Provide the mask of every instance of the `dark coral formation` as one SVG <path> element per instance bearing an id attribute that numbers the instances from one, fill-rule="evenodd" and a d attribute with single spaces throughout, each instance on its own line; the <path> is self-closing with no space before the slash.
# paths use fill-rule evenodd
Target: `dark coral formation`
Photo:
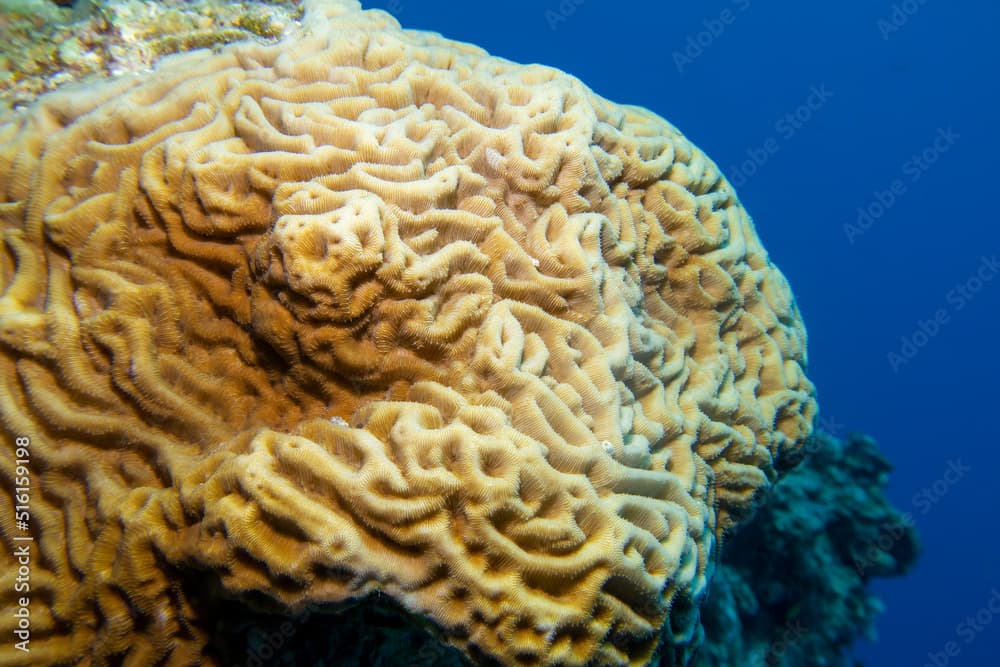
<path id="1" fill-rule="evenodd" d="M 849 645 L 861 635 L 870 635 L 882 603 L 866 589 L 871 578 L 902 575 L 915 563 L 919 549 L 916 530 L 903 514 L 890 505 L 884 494 L 890 467 L 871 438 L 855 434 L 842 441 L 821 433 L 809 442 L 805 460 L 772 488 L 767 504 L 724 546 L 722 561 L 701 614 L 707 638 L 693 663 L 695 667 L 739 666 L 744 667 L 848 667 L 855 664 L 848 654 Z"/>

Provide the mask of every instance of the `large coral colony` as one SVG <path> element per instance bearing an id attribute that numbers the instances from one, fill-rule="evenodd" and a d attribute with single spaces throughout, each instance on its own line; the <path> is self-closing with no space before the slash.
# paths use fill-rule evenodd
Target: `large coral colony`
<path id="1" fill-rule="evenodd" d="M 598 665 L 685 664 L 696 641 L 698 614 L 723 536 L 746 517 L 789 455 L 809 436 L 816 406 L 805 372 L 805 332 L 786 281 L 768 258 L 734 192 L 713 163 L 668 123 L 644 109 L 614 105 L 556 69 L 514 64 L 431 33 L 402 30 L 392 17 L 345 0 L 308 3 L 300 32 L 273 45 L 244 42 L 164 59 L 151 73 L 56 91 L 0 121 L 0 351 L 0 411 L 5 442 L 30 442 L 20 465 L 11 446 L 2 449 L 0 607 L 29 609 L 31 664 L 215 665 L 204 592 L 295 616 L 380 592 L 478 663 L 511 665 Z M 17 465 L 30 475 L 30 521 L 15 520 Z M 17 546 L 30 545 L 30 594 L 16 593 Z M 3 614 L 0 635 L 13 637 L 19 618 Z M 26 660 L 5 640 L 0 663 Z"/>

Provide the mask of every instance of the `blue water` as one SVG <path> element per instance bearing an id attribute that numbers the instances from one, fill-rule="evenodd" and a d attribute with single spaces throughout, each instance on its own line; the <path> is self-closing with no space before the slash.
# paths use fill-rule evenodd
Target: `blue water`
<path id="1" fill-rule="evenodd" d="M 451 0 L 381 0 L 364 6 L 387 8 L 408 27 L 435 30 L 515 61 L 544 63 L 565 69 L 611 100 L 649 107 L 679 127 L 734 180 L 770 255 L 790 279 L 809 329 L 810 376 L 817 383 L 825 427 L 836 434 L 862 430 L 876 437 L 895 467 L 889 492 L 895 505 L 911 513 L 925 543 L 923 557 L 908 578 L 875 582 L 887 608 L 878 623 L 879 641 L 857 645 L 855 655 L 869 666 L 987 667 L 1000 664 L 1000 617 L 986 608 L 1000 584 L 998 522 L 1000 478 L 1000 429 L 996 426 L 1000 340 L 1000 209 L 997 192 L 1000 5 L 983 1 L 909 0 L 905 3 L 877 0 L 820 3 L 750 0 L 713 0 L 686 3 L 638 0 L 512 0 L 459 5 Z"/>

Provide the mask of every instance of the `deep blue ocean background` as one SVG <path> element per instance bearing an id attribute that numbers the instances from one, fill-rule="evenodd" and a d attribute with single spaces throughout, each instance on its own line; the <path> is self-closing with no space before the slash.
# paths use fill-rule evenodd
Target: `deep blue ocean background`
<path id="1" fill-rule="evenodd" d="M 810 375 L 818 387 L 823 427 L 837 436 L 860 430 L 874 436 L 895 467 L 888 493 L 896 506 L 911 514 L 925 546 L 917 567 L 904 579 L 876 581 L 874 588 L 887 605 L 878 623 L 878 642 L 858 644 L 853 653 L 868 666 L 988 667 L 1000 664 L 1000 617 L 986 606 L 1000 595 L 1000 431 L 997 427 L 1000 342 L 1000 209 L 998 179 L 1000 100 L 1000 4 L 986 1 L 906 0 L 850 0 L 838 3 L 747 0 L 713 0 L 686 3 L 650 0 L 516 0 L 464 3 L 447 0 L 378 0 L 362 4 L 392 12 L 406 27 L 434 30 L 518 62 L 538 62 L 566 70 L 612 101 L 646 106 L 672 122 L 718 163 L 737 188 L 770 255 L 790 280 L 809 330 Z"/>

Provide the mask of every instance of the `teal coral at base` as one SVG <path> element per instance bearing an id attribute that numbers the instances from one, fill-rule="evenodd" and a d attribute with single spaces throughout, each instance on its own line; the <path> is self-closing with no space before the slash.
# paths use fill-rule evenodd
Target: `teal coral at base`
<path id="1" fill-rule="evenodd" d="M 872 439 L 855 434 L 841 442 L 821 432 L 806 445 L 807 458 L 776 485 L 759 513 L 724 546 L 723 557 L 701 615 L 707 638 L 693 663 L 695 667 L 739 666 L 744 667 L 847 667 L 857 664 L 849 656 L 850 645 L 862 635 L 873 636 L 874 619 L 882 609 L 881 602 L 866 588 L 873 577 L 901 576 L 915 563 L 919 549 L 916 530 L 888 501 L 884 494 L 890 467 Z"/>

